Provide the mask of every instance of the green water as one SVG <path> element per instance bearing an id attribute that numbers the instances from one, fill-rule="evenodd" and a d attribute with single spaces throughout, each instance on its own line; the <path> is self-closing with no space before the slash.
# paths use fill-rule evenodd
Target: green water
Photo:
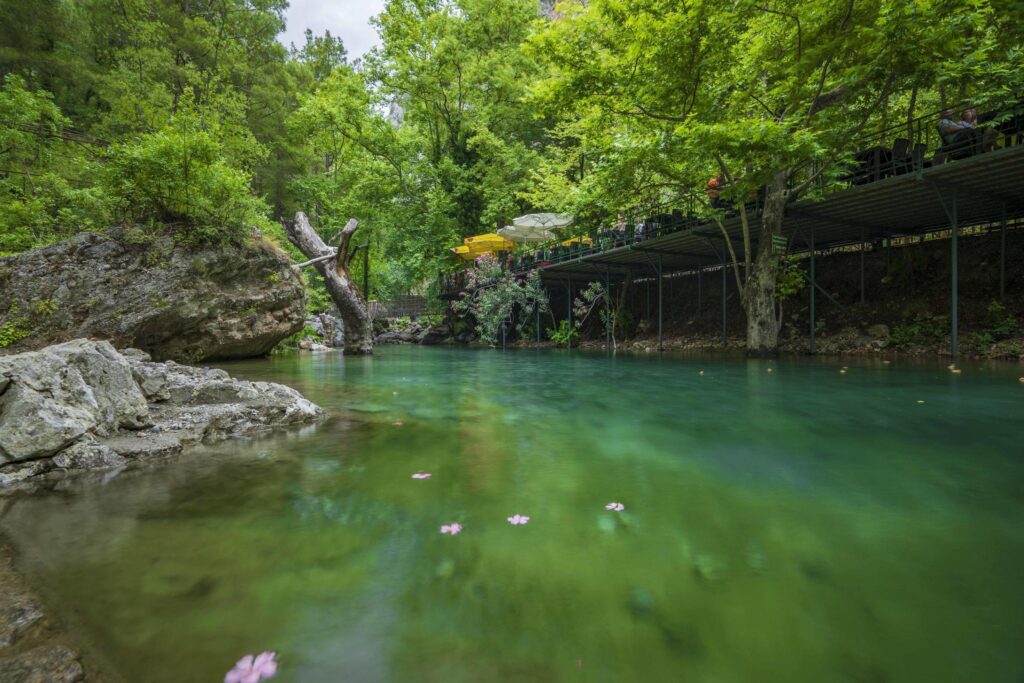
<path id="1" fill-rule="evenodd" d="M 24 552 L 23 563 L 59 607 L 61 618 L 127 682 L 219 681 L 238 656 L 266 649 L 279 651 L 281 682 L 673 681 L 731 683 L 925 682 L 1018 683 L 1024 679 L 1024 389 L 1020 366 L 967 366 L 959 376 L 939 364 L 869 361 L 807 361 L 772 362 L 390 347 L 370 359 L 306 355 L 224 366 L 238 376 L 287 382 L 336 415 L 325 425 L 253 442 L 235 443 L 170 463 L 7 503 L 1 526 Z M 459 536 L 440 535 L 439 526 L 456 520 L 465 526 Z M 527 526 L 510 526 L 505 518 L 518 513 L 532 517 Z M 603 509 L 612 500 L 626 505 L 621 514 Z M 411 480 L 416 471 L 432 472 L 430 481 Z"/>

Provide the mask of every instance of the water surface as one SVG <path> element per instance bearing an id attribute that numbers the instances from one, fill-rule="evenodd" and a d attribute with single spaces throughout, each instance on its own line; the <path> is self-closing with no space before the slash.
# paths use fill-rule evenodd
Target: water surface
<path id="1" fill-rule="evenodd" d="M 1020 683 L 1024 675 L 1024 447 L 1021 440 L 1024 391 L 1015 366 L 967 365 L 960 376 L 941 365 L 869 360 L 841 361 L 761 361 L 609 356 L 577 353 L 388 347 L 371 359 L 309 354 L 225 365 L 234 375 L 289 383 L 336 415 L 328 424 L 250 442 L 236 442 L 169 463 L 10 502 L 0 523 L 23 552 L 26 569 L 54 600 L 63 619 L 128 682 L 218 681 L 241 654 L 268 649 L 280 652 L 282 682 L 636 681 L 842 683 L 944 682 Z M 465 526 L 458 537 L 440 535 L 439 526 L 455 521 Z M 518 513 L 531 517 L 527 526 L 510 526 L 505 518 Z M 604 509 L 611 500 L 626 505 L 620 514 Z M 425 482 L 409 478 L 417 470 L 433 473 Z"/>

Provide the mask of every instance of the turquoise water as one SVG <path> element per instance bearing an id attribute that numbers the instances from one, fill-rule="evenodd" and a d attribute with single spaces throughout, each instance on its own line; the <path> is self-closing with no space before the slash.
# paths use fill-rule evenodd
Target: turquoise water
<path id="1" fill-rule="evenodd" d="M 838 683 L 952 682 L 1019 683 L 1024 679 L 1024 445 L 1024 387 L 1019 366 L 967 365 L 959 376 L 937 363 L 629 357 L 579 353 L 387 347 L 371 359 L 311 354 L 224 365 L 234 375 L 289 383 L 334 413 L 324 425 L 250 442 L 234 442 L 162 465 L 9 502 L 0 525 L 24 552 L 23 563 L 80 639 L 128 682 L 218 681 L 243 653 L 277 650 L 282 682 L 636 681 Z M 455 521 L 465 528 L 458 536 L 441 535 L 438 528 Z M 514 513 L 530 516 L 528 525 L 512 526 L 505 520 Z M 623 512 L 605 510 L 608 502 L 622 502 Z"/>

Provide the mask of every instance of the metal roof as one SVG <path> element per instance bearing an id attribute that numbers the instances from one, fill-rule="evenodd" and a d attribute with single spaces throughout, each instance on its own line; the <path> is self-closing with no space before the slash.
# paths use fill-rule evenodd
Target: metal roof
<path id="1" fill-rule="evenodd" d="M 958 225 L 962 228 L 1000 221 L 1004 214 L 1007 220 L 1024 216 L 1024 146 L 1019 145 L 842 190 L 819 200 L 808 199 L 788 205 L 782 233 L 790 239 L 790 253 L 807 251 L 811 231 L 817 250 L 879 238 L 915 235 L 949 228 L 954 194 Z M 724 244 L 721 229 L 712 221 L 691 228 L 649 238 L 633 244 L 584 254 L 572 259 L 544 266 L 539 270 L 544 280 L 604 277 L 622 278 L 629 269 L 661 267 L 664 273 L 692 270 L 704 266 L 721 264 Z M 738 216 L 731 216 L 722 221 L 739 259 L 743 258 L 742 224 Z M 752 252 L 757 250 L 757 240 L 761 227 L 759 214 L 750 214 Z"/>

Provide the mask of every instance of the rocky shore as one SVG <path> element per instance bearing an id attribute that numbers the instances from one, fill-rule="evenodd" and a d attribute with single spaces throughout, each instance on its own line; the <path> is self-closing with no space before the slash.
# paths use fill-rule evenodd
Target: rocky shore
<path id="1" fill-rule="evenodd" d="M 134 349 L 116 350 L 109 342 L 80 339 L 35 351 L 0 357 L 0 497 L 55 484 L 70 473 L 91 470 L 117 471 L 138 460 L 176 454 L 192 445 L 320 420 L 324 412 L 293 389 L 278 384 L 235 380 L 222 370 L 152 362 L 148 354 Z M 76 649 L 16 569 L 12 549 L 0 540 L 0 683 L 77 683 L 103 679 L 90 665 L 88 676 Z"/>
<path id="2" fill-rule="evenodd" d="M 323 412 L 291 388 L 276 384 L 235 380 L 222 370 L 153 362 L 147 353 L 132 349 L 117 351 L 109 342 L 80 339 L 36 351 L 0 357 L 0 494 L 19 483 L 57 478 L 70 471 L 120 468 L 137 459 L 173 455 L 188 446 L 318 420 Z"/>

